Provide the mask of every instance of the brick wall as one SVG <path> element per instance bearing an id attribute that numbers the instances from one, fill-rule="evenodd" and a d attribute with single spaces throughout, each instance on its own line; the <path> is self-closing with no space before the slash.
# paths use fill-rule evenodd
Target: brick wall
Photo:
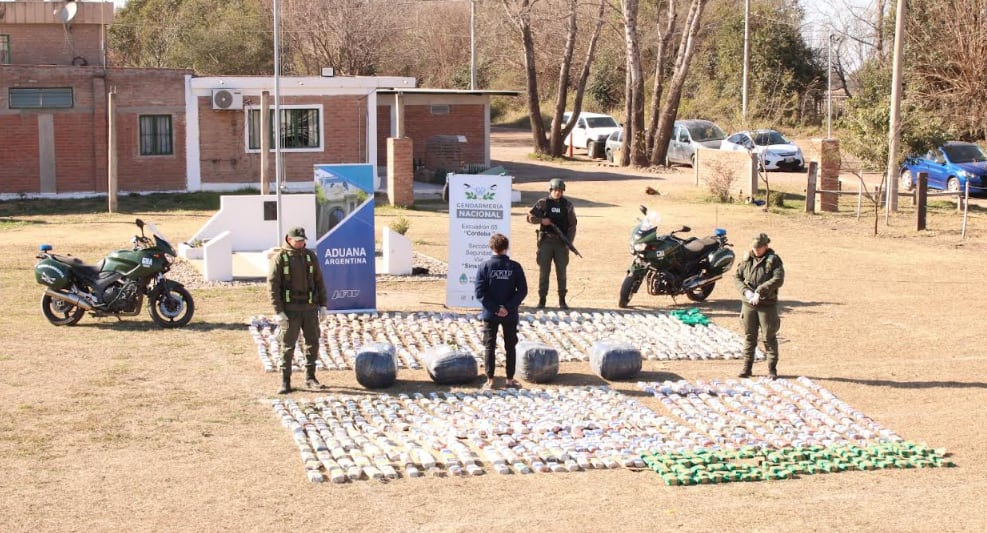
<path id="1" fill-rule="evenodd" d="M 81 58 L 91 66 L 98 66 L 102 64 L 102 54 L 100 48 L 101 33 L 99 25 L 87 24 L 73 24 L 68 31 L 60 24 L 0 24 L 0 35 L 10 35 L 11 65 L 73 65 L 73 58 Z"/>
<path id="2" fill-rule="evenodd" d="M 39 145 L 47 141 L 39 137 L 39 115 L 51 115 L 55 132 L 51 141 L 54 147 L 55 192 L 105 192 L 107 188 L 107 90 L 115 89 L 117 96 L 118 166 L 118 185 L 121 192 L 185 189 L 185 162 L 184 77 L 187 71 L 154 69 L 102 69 L 94 67 L 38 66 L 0 66 L 0 159 L 5 163 L 0 170 L 0 193 L 41 193 L 41 165 L 39 161 Z M 169 156 L 141 157 L 138 152 L 138 117 L 142 114 L 172 114 L 174 154 Z M 65 109 L 9 109 L 8 87 L 72 87 L 74 107 Z M 11 166 L 7 161 L 21 161 Z"/>
<path id="3" fill-rule="evenodd" d="M 366 162 L 368 150 L 366 139 L 366 96 L 300 96 L 295 97 L 282 97 L 284 105 L 322 106 L 323 111 L 321 136 L 324 150 L 308 152 L 281 151 L 286 182 L 313 182 L 313 165 Z M 218 184 L 253 183 L 260 184 L 260 152 L 247 152 L 245 127 L 246 110 L 213 110 L 210 97 L 198 97 L 200 140 L 200 165 L 203 185 Z M 244 96 L 244 106 L 259 105 L 260 97 Z M 269 158 L 269 170 L 273 183 L 275 160 L 273 153 Z"/>
<path id="4" fill-rule="evenodd" d="M 449 115 L 433 115 L 429 105 L 410 105 L 405 107 L 405 132 L 414 142 L 414 158 L 418 160 L 426 160 L 426 141 L 436 135 L 460 135 L 465 136 L 467 143 L 461 143 L 459 156 L 464 164 L 483 164 L 485 160 L 485 118 L 483 105 L 454 104 L 449 106 Z"/>

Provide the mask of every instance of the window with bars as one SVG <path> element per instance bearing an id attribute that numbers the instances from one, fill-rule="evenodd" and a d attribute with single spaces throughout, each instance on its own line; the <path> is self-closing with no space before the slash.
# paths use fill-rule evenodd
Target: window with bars
<path id="1" fill-rule="evenodd" d="M 139 115 L 140 155 L 144 156 L 157 155 L 173 155 L 172 127 L 172 119 L 171 115 Z"/>
<path id="2" fill-rule="evenodd" d="M 10 109 L 35 109 L 58 108 L 73 108 L 73 89 L 69 87 L 67 88 L 8 88 L 8 104 Z"/>
<path id="3" fill-rule="evenodd" d="M 11 64 L 10 41 L 10 35 L 0 34 L 0 64 Z"/>
<path id="4" fill-rule="evenodd" d="M 287 150 L 317 150 L 322 148 L 321 129 L 321 108 L 310 108 L 306 107 L 292 108 L 281 107 L 281 148 Z M 260 131 L 261 127 L 260 108 L 254 108 L 247 111 L 248 151 L 259 151 L 261 142 Z M 275 148 L 274 127 L 274 112 L 273 107 L 270 111 L 268 136 L 271 149 Z"/>

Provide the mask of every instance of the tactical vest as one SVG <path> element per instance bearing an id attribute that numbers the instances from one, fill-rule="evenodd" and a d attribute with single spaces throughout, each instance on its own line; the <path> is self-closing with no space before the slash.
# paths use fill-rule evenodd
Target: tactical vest
<path id="1" fill-rule="evenodd" d="M 291 263 L 291 251 L 285 250 L 281 254 L 282 270 L 282 275 L 281 285 L 284 289 L 285 296 L 284 303 L 305 303 L 307 302 L 297 302 L 292 299 L 291 271 L 290 267 Z M 314 296 L 315 278 L 314 263 L 312 259 L 312 254 L 306 250 L 305 252 L 308 293 L 307 303 L 312 304 L 315 301 Z"/>
<path id="2" fill-rule="evenodd" d="M 547 217 L 559 228 L 563 235 L 568 235 L 568 231 L 570 203 L 564 197 L 556 201 L 549 197 L 544 202 L 545 207 L 544 212 Z M 542 231 L 547 236 L 554 236 L 554 231 Z"/>

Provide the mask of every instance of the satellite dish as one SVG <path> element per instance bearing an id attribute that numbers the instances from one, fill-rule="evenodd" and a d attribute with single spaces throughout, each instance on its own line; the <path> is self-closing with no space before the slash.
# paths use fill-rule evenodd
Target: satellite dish
<path id="1" fill-rule="evenodd" d="M 60 22 L 64 24 L 69 22 L 73 19 L 77 12 L 77 4 L 73 1 L 69 1 L 59 9 L 54 11 L 54 14 L 58 22 Z"/>

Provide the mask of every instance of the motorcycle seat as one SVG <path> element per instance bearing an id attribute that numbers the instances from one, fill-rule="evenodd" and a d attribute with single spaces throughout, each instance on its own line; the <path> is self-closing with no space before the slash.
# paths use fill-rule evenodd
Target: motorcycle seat
<path id="1" fill-rule="evenodd" d="M 68 255 L 50 254 L 52 258 L 61 263 L 68 265 L 73 272 L 84 278 L 94 280 L 99 277 L 100 265 L 92 265 L 84 263 L 81 259 Z"/>
<path id="2" fill-rule="evenodd" d="M 708 237 L 704 238 L 694 238 L 684 243 L 683 247 L 686 252 L 686 258 L 693 259 L 703 255 L 717 246 L 718 246 L 718 242 L 715 237 Z"/>

